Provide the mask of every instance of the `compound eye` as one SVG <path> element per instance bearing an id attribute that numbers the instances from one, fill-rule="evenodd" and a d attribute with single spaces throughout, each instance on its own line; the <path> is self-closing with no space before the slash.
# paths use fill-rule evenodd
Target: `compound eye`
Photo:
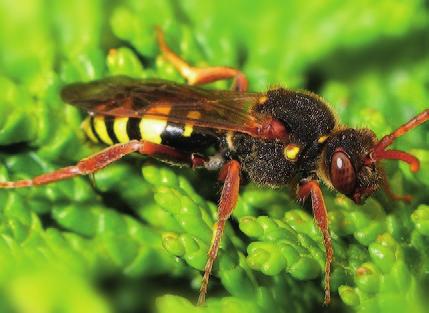
<path id="1" fill-rule="evenodd" d="M 356 174 L 352 164 L 347 154 L 341 151 L 336 151 L 333 155 L 331 162 L 330 173 L 331 181 L 334 187 L 340 192 L 346 195 L 350 195 L 354 191 L 356 183 Z"/>

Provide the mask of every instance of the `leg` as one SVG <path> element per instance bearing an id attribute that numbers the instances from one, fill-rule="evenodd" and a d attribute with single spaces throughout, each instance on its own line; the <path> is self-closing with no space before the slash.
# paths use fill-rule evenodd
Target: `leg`
<path id="1" fill-rule="evenodd" d="M 217 256 L 219 246 L 227 219 L 228 219 L 236 205 L 239 193 L 240 177 L 240 164 L 236 160 L 231 160 L 222 167 L 219 176 L 219 180 L 224 181 L 224 183 L 218 207 L 218 216 L 213 240 L 208 253 L 208 260 L 206 264 L 200 289 L 200 293 L 198 301 L 198 305 L 204 304 L 209 279 L 213 264 Z"/>
<path id="2" fill-rule="evenodd" d="M 314 180 L 304 181 L 299 185 L 298 194 L 298 198 L 302 201 L 306 200 L 310 195 L 314 218 L 315 218 L 317 225 L 322 233 L 323 237 L 326 254 L 325 271 L 325 304 L 328 304 L 330 301 L 330 275 L 331 263 L 333 259 L 333 251 L 331 239 L 328 227 L 328 217 L 326 207 L 324 201 L 323 195 L 320 189 L 318 182 Z"/>
<path id="3" fill-rule="evenodd" d="M 425 109 L 425 110 L 413 118 L 409 121 L 402 125 L 390 134 L 385 136 L 373 147 L 366 160 L 365 159 L 365 164 L 372 164 L 379 160 L 388 159 L 394 159 L 403 161 L 409 164 L 412 172 L 417 172 L 420 167 L 420 163 L 418 159 L 414 156 L 406 152 L 398 150 L 386 150 L 386 148 L 392 144 L 396 139 L 404 135 L 409 131 L 422 124 L 429 120 L 429 109 Z"/>
<path id="4" fill-rule="evenodd" d="M 205 163 L 207 162 L 207 158 L 203 156 L 196 153 L 192 153 L 191 156 L 191 161 L 193 170 L 194 169 L 198 168 L 205 167 Z"/>
<path id="5" fill-rule="evenodd" d="M 224 158 L 222 153 L 220 153 L 207 157 L 194 153 L 191 156 L 192 169 L 199 168 L 205 168 L 206 170 L 213 171 L 220 170 L 223 166 L 225 162 L 225 158 Z"/>
<path id="6" fill-rule="evenodd" d="M 188 82 L 191 85 L 196 85 L 205 84 L 225 79 L 234 78 L 233 90 L 242 91 L 246 91 L 248 84 L 246 77 L 243 73 L 236 69 L 225 67 L 213 67 L 201 68 L 193 67 L 181 58 L 170 49 L 165 41 L 163 32 L 158 27 L 156 30 L 158 43 L 162 53 L 168 62 L 172 64 Z"/>
<path id="7" fill-rule="evenodd" d="M 34 178 L 30 179 L 11 182 L 0 182 L 0 188 L 20 188 L 41 185 L 67 179 L 79 175 L 87 175 L 92 174 L 99 170 L 129 154 L 134 152 L 138 152 L 145 155 L 164 156 L 180 161 L 185 160 L 189 163 L 191 161 L 189 156 L 184 155 L 172 148 L 165 146 L 141 141 L 133 140 L 124 144 L 117 144 L 109 147 L 96 154 L 82 160 L 75 165 L 62 168 L 50 173 L 43 174 Z"/>
<path id="8" fill-rule="evenodd" d="M 383 190 L 390 199 L 394 201 L 403 201 L 407 203 L 409 203 L 411 202 L 413 198 L 412 196 L 407 194 L 403 195 L 399 195 L 397 194 L 392 190 L 387 177 L 383 169 L 381 168 L 379 168 L 380 173 L 381 172 L 383 183 L 382 188 L 383 186 Z"/>

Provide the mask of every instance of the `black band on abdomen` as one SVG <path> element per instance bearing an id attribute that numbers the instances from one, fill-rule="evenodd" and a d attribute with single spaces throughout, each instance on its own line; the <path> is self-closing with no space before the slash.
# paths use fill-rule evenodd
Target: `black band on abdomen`
<path id="1" fill-rule="evenodd" d="M 142 140 L 141 135 L 139 127 L 139 122 L 140 124 L 141 119 L 135 118 L 129 118 L 128 122 L 127 123 L 127 133 L 130 140 Z"/>
<path id="2" fill-rule="evenodd" d="M 114 131 L 114 124 L 115 118 L 111 116 L 105 116 L 104 119 L 105 124 L 108 135 L 114 144 L 115 143 L 119 143 L 119 141 Z"/>

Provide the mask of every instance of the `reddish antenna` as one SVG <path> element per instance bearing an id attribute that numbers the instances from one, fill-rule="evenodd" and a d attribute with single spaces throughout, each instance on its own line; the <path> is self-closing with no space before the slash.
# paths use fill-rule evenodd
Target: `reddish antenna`
<path id="1" fill-rule="evenodd" d="M 405 134 L 412 129 L 416 127 L 429 120 L 429 109 L 426 109 L 406 123 L 402 125 L 397 129 L 390 134 L 385 136 L 373 147 L 366 160 L 365 163 L 367 165 L 374 163 L 379 160 L 386 159 L 394 159 L 403 161 L 409 164 L 412 172 L 417 172 L 420 167 L 420 163 L 418 159 L 414 156 L 406 152 L 398 150 L 386 150 L 386 148 L 392 144 L 395 139 Z"/>

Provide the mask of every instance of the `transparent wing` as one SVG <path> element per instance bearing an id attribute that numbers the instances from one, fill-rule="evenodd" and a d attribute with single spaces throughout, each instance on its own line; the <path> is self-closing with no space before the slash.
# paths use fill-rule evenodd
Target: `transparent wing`
<path id="1" fill-rule="evenodd" d="M 135 79 L 124 76 L 115 76 L 91 82 L 71 84 L 63 88 L 61 95 L 64 101 L 87 110 L 91 114 L 97 114 L 124 117 L 134 117 L 139 118 L 146 116 L 182 123 L 223 130 L 232 130 L 257 135 L 256 130 L 266 118 L 254 113 L 252 109 L 263 94 L 257 93 L 246 93 L 231 91 L 225 91 L 207 90 L 192 86 L 178 84 L 173 82 L 162 80 L 147 80 Z"/>

